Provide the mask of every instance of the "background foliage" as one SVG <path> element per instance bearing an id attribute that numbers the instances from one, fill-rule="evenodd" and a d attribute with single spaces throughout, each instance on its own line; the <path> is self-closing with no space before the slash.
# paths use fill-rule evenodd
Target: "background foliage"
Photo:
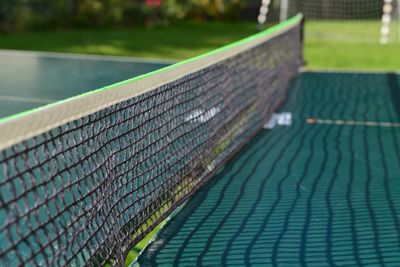
<path id="1" fill-rule="evenodd" d="M 178 19 L 201 20 L 230 20 L 249 17 L 255 18 L 259 3 L 257 0 L 249 0 L 245 1 L 241 0 L 0 0 L 0 26 L 3 31 L 17 31 L 41 29 L 50 29 L 80 27 L 103 27 L 140 24 L 146 24 L 150 26 L 157 24 L 165 24 Z"/>

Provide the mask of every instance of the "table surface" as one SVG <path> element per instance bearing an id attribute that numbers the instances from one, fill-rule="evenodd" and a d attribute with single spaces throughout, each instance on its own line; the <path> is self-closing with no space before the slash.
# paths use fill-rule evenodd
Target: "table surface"
<path id="1" fill-rule="evenodd" d="M 157 60 L 145 60 L 133 58 L 120 57 L 98 56 L 81 55 L 57 53 L 27 52 L 17 51 L 0 50 L 0 118 L 2 118 L 81 94 L 96 89 L 150 72 L 172 64 L 173 62 Z"/>

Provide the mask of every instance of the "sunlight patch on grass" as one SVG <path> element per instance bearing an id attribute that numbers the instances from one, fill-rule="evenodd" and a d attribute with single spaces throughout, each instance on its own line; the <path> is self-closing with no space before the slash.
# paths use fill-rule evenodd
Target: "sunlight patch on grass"
<path id="1" fill-rule="evenodd" d="M 312 69 L 334 69 L 357 70 L 400 70 L 400 58 L 399 54 L 400 48 L 400 43 L 395 40 L 391 43 L 384 46 L 379 43 L 380 21 L 362 21 L 354 22 L 332 21 L 313 21 L 306 23 L 305 40 L 305 56 L 307 63 L 307 68 Z"/>

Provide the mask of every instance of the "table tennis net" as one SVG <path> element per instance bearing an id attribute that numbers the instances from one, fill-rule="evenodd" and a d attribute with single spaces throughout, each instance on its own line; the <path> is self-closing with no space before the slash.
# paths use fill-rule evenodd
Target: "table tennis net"
<path id="1" fill-rule="evenodd" d="M 84 95 L 47 107 L 2 121 L 0 127 L 0 266 L 34 265 L 39 266 L 89 266 L 122 265 L 129 250 L 214 175 L 224 163 L 253 136 L 259 131 L 272 114 L 284 101 L 289 81 L 296 75 L 302 62 L 301 17 L 297 16 L 283 24 L 231 45 L 151 74 Z M 93 102 L 97 104 L 97 109 L 92 109 Z"/>

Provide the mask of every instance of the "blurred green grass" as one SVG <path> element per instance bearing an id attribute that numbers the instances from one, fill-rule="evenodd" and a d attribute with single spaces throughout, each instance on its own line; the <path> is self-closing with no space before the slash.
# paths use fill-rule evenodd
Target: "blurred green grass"
<path id="1" fill-rule="evenodd" d="M 94 30 L 72 30 L 64 32 L 36 32 L 4 34 L 0 35 L 0 48 L 7 49 L 30 50 L 94 54 L 172 59 L 185 59 L 211 50 L 240 39 L 252 34 L 256 33 L 256 25 L 250 22 L 240 23 L 230 23 L 218 22 L 210 23 L 180 22 L 172 25 L 150 29 L 142 26 L 138 26 L 130 29 L 126 28 Z"/>
<path id="2" fill-rule="evenodd" d="M 377 21 L 314 21 L 306 23 L 305 46 L 305 57 L 308 63 L 307 67 L 311 69 L 320 69 L 375 70 L 400 70 L 400 41 L 395 24 L 392 28 L 391 41 L 388 45 L 382 45 L 379 43 L 381 22 Z"/>
<path id="3" fill-rule="evenodd" d="M 46 51 L 141 57 L 181 60 L 192 57 L 230 43 L 250 35 L 256 33 L 256 24 L 251 22 L 209 22 L 205 23 L 181 22 L 167 26 L 150 29 L 140 26 L 133 28 L 78 30 L 51 32 L 27 32 L 0 34 L 0 48 L 7 49 Z M 394 33 L 392 37 L 397 40 L 383 47 L 379 42 L 379 36 L 381 23 L 377 21 L 314 21 L 306 23 L 305 55 L 308 69 L 380 70 L 400 70 L 400 40 Z"/>

